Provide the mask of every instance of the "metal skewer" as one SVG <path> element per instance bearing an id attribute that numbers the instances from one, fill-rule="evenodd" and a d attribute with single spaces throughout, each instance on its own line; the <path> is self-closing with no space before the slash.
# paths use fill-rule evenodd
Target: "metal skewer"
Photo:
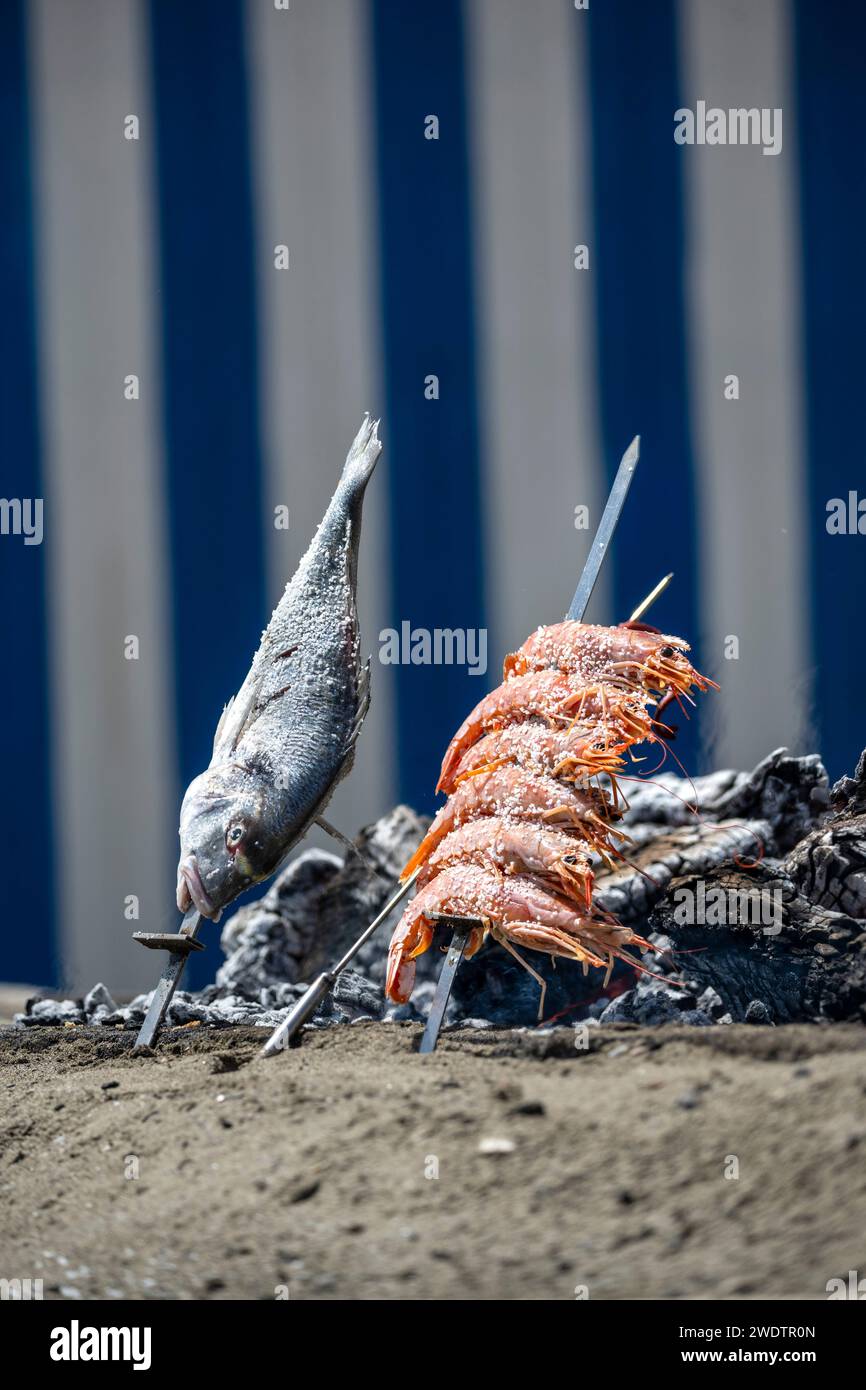
<path id="1" fill-rule="evenodd" d="M 435 996 L 418 1050 L 422 1055 L 435 1051 L 444 1015 L 450 996 L 455 975 L 461 962 L 472 931 L 483 927 L 484 923 L 476 918 L 457 917 L 449 914 L 430 914 L 437 920 L 453 926 L 453 937 L 440 973 Z"/>
<path id="2" fill-rule="evenodd" d="M 385 906 L 338 962 L 315 979 L 274 1032 L 261 1050 L 261 1056 L 269 1056 L 288 1047 L 292 1039 L 333 987 L 338 976 L 409 891 L 418 875 L 418 869 L 400 887 Z"/>
<path id="3" fill-rule="evenodd" d="M 566 618 L 573 621 L 582 621 L 608 548 L 620 516 L 639 460 L 640 448 L 640 436 L 635 436 L 622 458 L 591 548 Z"/>
<path id="4" fill-rule="evenodd" d="M 152 1046 L 183 973 L 189 954 L 205 949 L 204 944 L 196 939 L 204 918 L 194 908 L 190 908 L 183 920 L 179 933 L 174 934 L 134 932 L 133 939 L 149 949 L 167 949 L 170 953 L 154 992 L 145 1018 L 136 1040 L 135 1047 L 148 1047 Z"/>
<path id="5" fill-rule="evenodd" d="M 593 542 L 567 615 L 569 620 L 582 621 L 610 542 L 622 511 L 639 460 L 640 436 L 635 436 L 622 458 Z M 468 933 L 465 927 L 460 931 L 455 931 L 450 948 L 440 975 L 419 1051 L 431 1054 L 436 1048 L 443 1018 L 458 967 L 464 951 Z M 656 591 L 639 607 L 642 613 L 655 595 Z M 662 581 L 662 588 L 670 580 Z"/>

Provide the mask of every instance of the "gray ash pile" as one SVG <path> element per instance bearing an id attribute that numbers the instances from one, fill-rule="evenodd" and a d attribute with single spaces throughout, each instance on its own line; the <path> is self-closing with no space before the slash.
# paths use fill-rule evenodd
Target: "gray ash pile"
<path id="1" fill-rule="evenodd" d="M 866 1018 L 866 758 L 831 790 L 819 757 L 790 757 L 782 749 L 768 756 L 751 774 L 725 771 L 691 781 L 665 775 L 629 788 L 627 864 L 597 876 L 595 902 L 652 940 L 657 952 L 643 958 L 652 975 L 640 975 L 619 963 L 605 988 L 602 973 L 527 951 L 533 967 L 547 980 L 545 1022 L 684 1023 L 703 1026 L 735 1021 L 776 1022 Z M 361 858 L 307 849 L 290 864 L 261 899 L 236 911 L 223 928 L 221 945 L 226 957 L 214 984 L 195 994 L 177 992 L 166 1023 L 277 1025 L 314 975 L 341 955 L 386 903 L 398 875 L 427 827 L 409 808 L 399 807 L 356 837 Z M 512 957 L 491 941 L 458 974 L 446 1022 L 482 1027 L 536 1025 L 539 987 Z M 434 948 L 418 960 L 418 983 L 410 1005 L 387 1005 L 382 990 L 388 942 L 400 908 L 353 961 L 313 1021 L 318 1027 L 361 1019 L 422 1019 L 429 1007 L 442 955 Z M 25 1026 L 72 1023 L 138 1028 L 149 996 L 119 1008 L 101 984 L 80 1001 L 34 1000 L 16 1021 Z"/>

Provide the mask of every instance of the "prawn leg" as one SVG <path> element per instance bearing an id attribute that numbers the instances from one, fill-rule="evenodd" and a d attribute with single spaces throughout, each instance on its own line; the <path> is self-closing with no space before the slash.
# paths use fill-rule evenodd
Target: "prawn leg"
<path id="1" fill-rule="evenodd" d="M 532 977 L 540 987 L 540 996 L 537 1017 L 539 1024 L 542 1019 L 546 994 L 546 981 L 529 964 L 509 942 L 504 932 L 494 929 L 491 934 L 496 941 L 505 948 Z"/>

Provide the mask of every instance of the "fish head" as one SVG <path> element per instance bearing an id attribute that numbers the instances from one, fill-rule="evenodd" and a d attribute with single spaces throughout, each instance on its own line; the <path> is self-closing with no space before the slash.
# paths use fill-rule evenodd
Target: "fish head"
<path id="1" fill-rule="evenodd" d="M 224 907 L 252 885 L 270 876 L 286 851 L 285 838 L 273 816 L 274 797 L 266 777 L 262 772 L 233 763 L 209 768 L 189 785 L 182 804 L 180 819 L 180 853 L 177 882 L 177 906 L 184 913 L 193 905 L 204 916 L 217 921 Z"/>

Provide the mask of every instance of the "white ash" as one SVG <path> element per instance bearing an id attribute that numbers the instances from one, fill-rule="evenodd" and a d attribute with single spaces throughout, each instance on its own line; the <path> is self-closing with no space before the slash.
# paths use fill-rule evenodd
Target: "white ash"
<path id="1" fill-rule="evenodd" d="M 599 1023 L 630 1022 L 653 1026 L 666 1023 L 694 1026 L 706 1026 L 722 1021 L 724 1017 L 730 1018 L 718 993 L 709 986 L 698 995 L 689 989 L 678 989 L 650 980 L 644 988 L 631 990 L 611 1001 L 600 1015 Z"/>

